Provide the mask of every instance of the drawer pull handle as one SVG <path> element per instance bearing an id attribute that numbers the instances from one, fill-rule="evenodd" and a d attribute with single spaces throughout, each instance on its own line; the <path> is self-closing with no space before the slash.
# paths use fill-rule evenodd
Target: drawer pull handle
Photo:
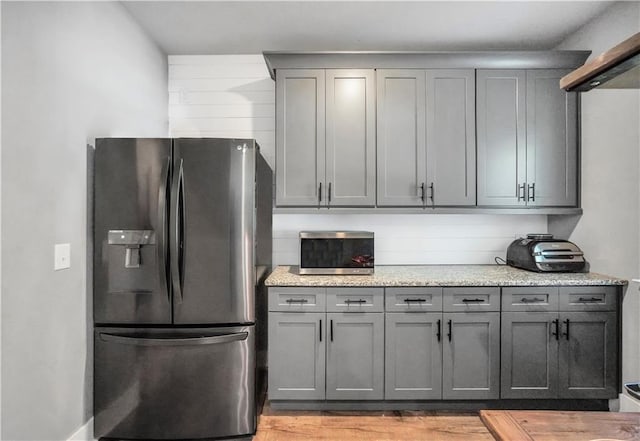
<path id="1" fill-rule="evenodd" d="M 604 300 L 602 298 L 594 297 L 587 298 L 583 297 L 581 297 L 577 300 L 580 302 L 586 303 L 601 302 Z"/>
<path id="2" fill-rule="evenodd" d="M 404 299 L 404 302 L 409 303 L 425 303 L 426 301 L 426 299 L 420 298 L 408 298 Z"/>
<path id="3" fill-rule="evenodd" d="M 484 303 L 485 301 L 485 299 L 477 298 L 469 299 L 465 298 L 461 300 L 464 303 Z"/>
<path id="4" fill-rule="evenodd" d="M 308 303 L 308 299 L 287 299 L 286 302 L 290 304 L 297 303 L 303 304 Z"/>
<path id="5" fill-rule="evenodd" d="M 363 299 L 354 300 L 348 299 L 347 299 L 343 302 L 348 305 L 351 304 L 363 304 L 367 303 L 367 301 Z"/>
<path id="6" fill-rule="evenodd" d="M 535 303 L 544 302 L 545 300 L 546 299 L 534 297 L 535 298 L 528 298 L 524 297 L 521 299 L 521 303 Z"/>

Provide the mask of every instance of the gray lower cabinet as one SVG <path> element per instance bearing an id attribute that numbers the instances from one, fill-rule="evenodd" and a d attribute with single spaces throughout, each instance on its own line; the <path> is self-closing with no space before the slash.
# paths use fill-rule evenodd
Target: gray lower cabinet
<path id="1" fill-rule="evenodd" d="M 384 313 L 369 313 L 331 312 L 326 314 L 329 326 L 328 331 L 326 376 L 326 400 L 380 400 L 384 398 Z"/>
<path id="2" fill-rule="evenodd" d="M 471 312 L 449 313 L 444 312 L 443 317 L 443 386 L 442 399 L 499 399 L 500 357 L 500 312 Z"/>
<path id="3" fill-rule="evenodd" d="M 483 206 L 557 206 L 570 207 L 577 206 L 577 158 L 578 146 L 577 127 L 578 123 L 577 96 L 575 92 L 565 92 L 558 87 L 558 81 L 568 71 L 560 69 L 508 70 L 481 70 L 477 70 L 477 203 Z"/>
<path id="4" fill-rule="evenodd" d="M 518 287 L 514 288 L 503 288 L 502 303 L 501 398 L 584 399 L 604 399 L 617 397 L 618 379 L 617 316 L 615 299 L 616 289 L 612 287 Z"/>
<path id="5" fill-rule="evenodd" d="M 276 206 L 322 207 L 341 206 L 375 206 L 375 156 L 376 152 L 374 71 L 370 69 L 280 69 L 276 81 Z"/>
<path id="6" fill-rule="evenodd" d="M 326 330 L 325 313 L 309 312 L 269 312 L 268 389 L 269 398 L 273 400 L 287 400 L 296 399 L 321 400 L 325 398 L 325 352 L 326 338 L 324 334 Z"/>
<path id="7" fill-rule="evenodd" d="M 442 398 L 442 313 L 406 312 L 386 313 L 385 328 L 385 398 L 392 400 L 436 400 Z"/>

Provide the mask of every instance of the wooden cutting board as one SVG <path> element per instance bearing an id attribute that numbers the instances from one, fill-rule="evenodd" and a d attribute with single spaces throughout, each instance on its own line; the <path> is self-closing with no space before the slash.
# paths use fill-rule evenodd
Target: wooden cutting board
<path id="1" fill-rule="evenodd" d="M 481 410 L 480 415 L 481 419 L 496 440 L 501 441 L 620 441 L 635 440 L 640 441 L 640 413 L 592 412 L 568 411 L 517 411 Z"/>

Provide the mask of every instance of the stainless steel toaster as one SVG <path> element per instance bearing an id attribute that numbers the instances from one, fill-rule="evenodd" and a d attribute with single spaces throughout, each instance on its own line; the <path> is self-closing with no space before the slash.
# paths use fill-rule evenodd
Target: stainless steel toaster
<path id="1" fill-rule="evenodd" d="M 542 272 L 588 272 L 588 266 L 583 254 L 577 245 L 567 240 L 558 239 L 554 239 L 551 234 L 530 234 L 525 238 L 520 238 L 513 241 L 509 246 L 507 250 L 507 264 L 511 266 L 531 271 Z"/>

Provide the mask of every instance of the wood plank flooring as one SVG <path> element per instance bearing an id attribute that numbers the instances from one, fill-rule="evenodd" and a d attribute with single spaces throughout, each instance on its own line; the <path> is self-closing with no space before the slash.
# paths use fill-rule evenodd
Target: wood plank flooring
<path id="1" fill-rule="evenodd" d="M 326 441 L 330 440 L 351 441 L 494 441 L 493 437 L 481 421 L 477 412 L 419 411 L 354 412 L 322 411 L 279 411 L 271 409 L 266 402 L 259 420 L 257 433 L 253 441 Z"/>

